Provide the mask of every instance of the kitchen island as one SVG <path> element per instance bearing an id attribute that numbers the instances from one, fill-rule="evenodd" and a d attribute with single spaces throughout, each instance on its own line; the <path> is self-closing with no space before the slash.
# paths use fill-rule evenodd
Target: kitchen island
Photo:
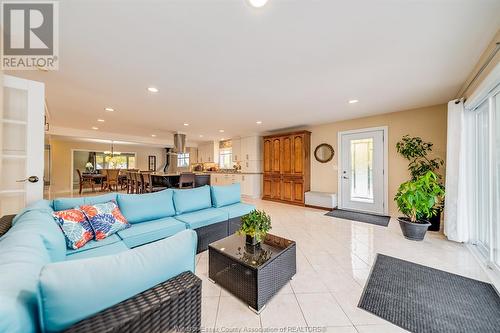
<path id="1" fill-rule="evenodd" d="M 178 188 L 179 185 L 179 181 L 181 173 L 174 173 L 156 172 L 151 173 L 152 181 L 154 186 L 163 186 L 169 188 Z M 198 187 L 206 185 L 210 185 L 210 175 L 206 173 L 200 172 L 195 172 L 195 187 Z"/>

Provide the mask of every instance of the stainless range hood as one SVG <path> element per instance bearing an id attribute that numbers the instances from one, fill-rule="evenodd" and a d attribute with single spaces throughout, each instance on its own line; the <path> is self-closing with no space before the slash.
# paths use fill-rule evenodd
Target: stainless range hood
<path id="1" fill-rule="evenodd" d="M 185 153 L 186 148 L 185 144 L 186 140 L 186 136 L 185 134 L 177 133 L 175 134 L 174 135 L 174 152 L 177 153 Z"/>
<path id="2" fill-rule="evenodd" d="M 165 148 L 166 152 L 166 158 L 165 163 L 163 167 L 163 172 L 176 172 L 177 166 L 177 154 L 181 154 L 186 152 L 186 144 L 185 146 L 186 138 L 186 134 L 176 133 L 174 135 L 174 148 Z"/>

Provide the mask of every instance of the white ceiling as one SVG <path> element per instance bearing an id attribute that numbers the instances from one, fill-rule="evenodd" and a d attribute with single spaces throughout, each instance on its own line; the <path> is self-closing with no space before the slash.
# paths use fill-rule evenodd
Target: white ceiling
<path id="1" fill-rule="evenodd" d="M 272 0 L 262 9 L 251 8 L 245 0 L 184 0 L 158 1 L 65 0 L 60 2 L 60 70 L 52 72 L 26 71 L 14 74 L 45 82 L 52 126 L 89 130 L 93 126 L 99 126 L 99 132 L 117 133 L 171 139 L 171 131 L 187 132 L 189 140 L 217 139 L 291 127 L 316 124 L 443 103 L 454 97 L 500 25 L 500 0 Z M 146 91 L 147 86 L 157 86 L 161 91 L 154 95 Z M 102 109 L 108 105 L 116 109 L 110 114 Z M 359 104 L 347 104 L 349 99 L 359 99 Z M 105 119 L 105 123 L 97 123 L 98 118 Z"/>

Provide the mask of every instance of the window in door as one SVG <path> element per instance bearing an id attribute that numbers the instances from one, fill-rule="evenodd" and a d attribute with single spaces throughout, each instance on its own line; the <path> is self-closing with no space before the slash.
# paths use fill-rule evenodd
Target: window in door
<path id="1" fill-rule="evenodd" d="M 177 155 L 177 167 L 180 168 L 185 168 L 189 167 L 190 161 L 190 154 L 188 153 L 181 153 Z"/>
<path id="2" fill-rule="evenodd" d="M 373 203 L 373 138 L 364 138 L 366 139 L 351 140 L 351 161 L 352 165 L 351 170 L 351 200 Z"/>
<path id="3" fill-rule="evenodd" d="M 484 101 L 476 111 L 476 160 L 477 194 L 476 198 L 477 212 L 476 241 L 482 251 L 486 252 L 489 247 L 490 228 L 489 227 L 489 182 L 490 184 L 489 173 L 489 113 L 488 100 Z"/>

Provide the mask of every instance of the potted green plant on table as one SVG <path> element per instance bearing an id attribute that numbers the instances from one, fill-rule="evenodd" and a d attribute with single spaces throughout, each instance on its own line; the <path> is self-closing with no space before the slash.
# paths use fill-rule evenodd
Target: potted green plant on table
<path id="1" fill-rule="evenodd" d="M 424 141 L 419 137 L 410 137 L 409 135 L 405 135 L 396 145 L 397 152 L 409 161 L 408 168 L 412 180 L 416 180 L 420 177 L 424 176 L 428 171 L 432 171 L 437 175 L 439 184 L 443 190 L 445 189 L 442 181 L 442 177 L 439 173 L 440 167 L 444 165 L 443 159 L 436 157 L 432 158 L 433 143 Z M 428 219 L 431 224 L 429 228 L 430 231 L 439 231 L 440 227 L 441 213 L 443 209 L 443 201 L 439 201 L 433 209 L 436 212 Z"/>
<path id="2" fill-rule="evenodd" d="M 271 220 L 270 216 L 263 211 L 257 210 L 253 210 L 253 211 L 241 217 L 242 223 L 241 227 L 238 232 L 238 233 L 246 236 L 246 244 L 253 246 L 258 246 L 265 237 L 268 231 L 271 230 Z"/>
<path id="3" fill-rule="evenodd" d="M 435 206 L 439 205 L 445 193 L 442 187 L 439 183 L 437 175 L 430 170 L 426 174 L 414 180 L 411 180 L 401 184 L 394 198 L 397 204 L 399 211 L 406 216 L 398 218 L 403 235 L 408 239 L 419 241 L 424 239 L 426 232 L 430 225 L 428 219 L 436 214 Z"/>

